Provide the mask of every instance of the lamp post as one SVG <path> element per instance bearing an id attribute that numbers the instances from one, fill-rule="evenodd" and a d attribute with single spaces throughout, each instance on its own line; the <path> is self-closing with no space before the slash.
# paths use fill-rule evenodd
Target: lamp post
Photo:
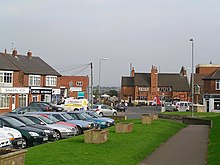
<path id="1" fill-rule="evenodd" d="M 99 61 L 99 103 L 101 99 L 101 90 L 100 86 L 101 76 L 101 61 L 104 60 L 108 60 L 108 58 L 101 58 Z"/>
<path id="2" fill-rule="evenodd" d="M 191 49 L 192 63 L 192 69 L 191 67 L 192 70 L 191 83 L 192 81 L 191 86 L 191 94 L 192 104 L 191 115 L 193 118 L 194 114 L 193 113 L 194 109 L 193 105 L 194 101 L 194 39 L 190 39 L 191 45 Z"/>

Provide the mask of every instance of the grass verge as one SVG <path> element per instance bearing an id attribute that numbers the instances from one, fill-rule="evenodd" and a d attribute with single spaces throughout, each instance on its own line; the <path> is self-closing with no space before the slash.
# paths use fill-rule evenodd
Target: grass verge
<path id="1" fill-rule="evenodd" d="M 25 164 L 30 165 L 71 165 L 75 164 L 80 165 L 91 165 L 89 164 L 101 165 L 105 164 L 106 165 L 136 165 L 144 159 L 146 155 L 148 155 L 161 145 L 160 144 L 166 141 L 173 135 L 185 126 L 185 125 L 171 121 L 163 120 L 159 120 L 155 121 L 150 125 L 146 125 L 142 124 L 140 120 L 128 120 L 134 123 L 132 133 L 126 133 L 122 134 L 116 133 L 115 134 L 114 127 L 109 128 L 109 132 L 108 141 L 104 143 L 100 144 L 84 144 L 84 135 L 82 135 L 59 141 L 36 146 L 28 149 L 28 152 L 26 153 Z"/>

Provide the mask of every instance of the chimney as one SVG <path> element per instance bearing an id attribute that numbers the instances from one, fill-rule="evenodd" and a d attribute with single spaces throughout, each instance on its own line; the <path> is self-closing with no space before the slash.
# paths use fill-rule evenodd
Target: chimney
<path id="1" fill-rule="evenodd" d="M 7 54 L 7 49 L 5 49 L 5 54 Z"/>
<path id="2" fill-rule="evenodd" d="M 158 91 L 158 76 L 157 67 L 152 65 L 151 74 L 151 94 L 155 95 L 153 96 L 157 95 Z"/>
<path id="3" fill-rule="evenodd" d="M 30 50 L 27 52 L 27 55 L 30 59 L 32 56 L 32 52 Z"/>
<path id="4" fill-rule="evenodd" d="M 134 77 L 135 71 L 134 66 L 131 71 L 131 77 Z"/>
<path id="5" fill-rule="evenodd" d="M 13 49 L 12 53 L 13 57 L 17 57 L 17 50 L 15 49 Z"/>

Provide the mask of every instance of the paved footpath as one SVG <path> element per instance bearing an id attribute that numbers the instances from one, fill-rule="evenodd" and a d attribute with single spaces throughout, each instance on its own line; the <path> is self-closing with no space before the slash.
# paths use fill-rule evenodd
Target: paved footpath
<path id="1" fill-rule="evenodd" d="M 139 165 L 206 165 L 206 161 L 207 151 L 208 142 L 209 126 L 201 125 L 188 125 L 187 127 L 181 130 L 175 135 L 168 140 L 168 141 L 163 144 L 155 151 L 150 155 L 143 160 Z"/>

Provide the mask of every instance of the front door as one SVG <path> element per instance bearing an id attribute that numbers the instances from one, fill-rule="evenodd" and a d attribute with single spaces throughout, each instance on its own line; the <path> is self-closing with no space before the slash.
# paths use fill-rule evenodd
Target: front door
<path id="1" fill-rule="evenodd" d="M 15 109 L 15 95 L 12 95 L 12 110 Z"/>

